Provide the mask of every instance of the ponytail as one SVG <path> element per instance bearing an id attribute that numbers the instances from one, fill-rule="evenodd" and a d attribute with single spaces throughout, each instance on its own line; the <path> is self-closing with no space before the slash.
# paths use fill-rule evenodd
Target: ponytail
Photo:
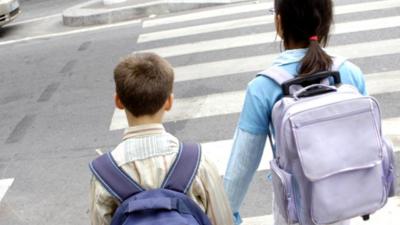
<path id="1" fill-rule="evenodd" d="M 313 74 L 318 72 L 325 71 L 330 69 L 333 63 L 332 59 L 321 47 L 316 36 L 314 36 L 310 38 L 310 41 L 308 49 L 308 50 L 306 54 L 301 61 L 300 74 L 302 75 L 306 75 Z"/>

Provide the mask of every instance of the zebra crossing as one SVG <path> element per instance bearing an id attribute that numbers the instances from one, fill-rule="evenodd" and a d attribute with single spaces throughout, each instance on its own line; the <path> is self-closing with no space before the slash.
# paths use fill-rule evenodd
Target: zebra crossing
<path id="1" fill-rule="evenodd" d="M 137 40 L 138 51 L 153 51 L 165 57 L 175 66 L 175 86 L 176 98 L 173 109 L 166 114 L 165 120 L 167 129 L 177 123 L 185 123 L 197 120 L 204 122 L 207 129 L 199 127 L 198 133 L 213 133 L 214 121 L 225 117 L 227 122 L 237 117 L 241 110 L 245 94 L 246 83 L 235 83 L 251 80 L 257 71 L 265 69 L 279 53 L 280 47 L 274 30 L 273 15 L 268 15 L 268 11 L 272 6 L 271 1 L 254 2 L 221 7 L 147 20 L 143 21 L 143 32 Z M 396 0 L 340 0 L 336 1 L 335 16 L 336 23 L 333 28 L 331 45 L 327 49 L 331 55 L 342 55 L 355 62 L 364 70 L 368 90 L 371 95 L 384 99 L 400 93 L 400 30 L 400 1 Z M 214 160 L 221 175 L 224 173 L 232 145 L 232 135 L 234 131 L 231 128 L 229 134 L 219 135 L 226 138 L 208 138 L 202 145 L 205 153 Z M 370 222 L 365 222 L 358 218 L 353 220 L 351 224 L 398 224 L 400 209 L 400 197 L 391 198 L 385 208 L 372 216 Z M 396 152 L 400 150 L 400 113 L 397 103 L 383 105 L 383 110 L 390 111 L 390 116 L 384 116 L 383 127 L 384 133 L 394 139 Z M 272 224 L 272 217 L 270 213 L 251 215 L 247 213 L 244 220 L 244 225 Z M 110 130 L 119 130 L 128 127 L 124 112 L 115 108 L 109 127 Z M 266 173 L 269 168 L 268 160 L 273 157 L 267 143 L 260 166 L 257 170 Z M 203 84 L 210 84 L 218 81 L 222 88 L 208 88 Z M 383 65 L 377 64 L 372 66 L 367 62 L 387 62 Z M 184 86 L 190 86 L 184 91 L 179 90 Z M 265 202 L 270 201 L 270 196 L 265 196 Z M 183 127 L 181 133 L 190 128 Z M 254 210 L 248 207 L 247 212 Z M 227 124 L 223 120 L 220 124 Z"/>
<path id="2" fill-rule="evenodd" d="M 14 178 L 11 178 L 7 179 L 0 179 L 0 203 L 2 199 L 5 195 L 7 191 L 11 186 L 14 181 Z"/>

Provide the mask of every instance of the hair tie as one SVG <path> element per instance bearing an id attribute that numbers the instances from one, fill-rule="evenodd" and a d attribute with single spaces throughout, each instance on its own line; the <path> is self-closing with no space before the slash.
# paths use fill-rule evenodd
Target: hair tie
<path id="1" fill-rule="evenodd" d="M 316 36 L 312 36 L 308 39 L 311 41 L 318 41 L 318 36 L 314 35 Z"/>

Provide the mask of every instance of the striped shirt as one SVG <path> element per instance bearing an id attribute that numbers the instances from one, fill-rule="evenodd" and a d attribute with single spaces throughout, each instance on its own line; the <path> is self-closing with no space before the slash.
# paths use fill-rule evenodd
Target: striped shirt
<path id="1" fill-rule="evenodd" d="M 178 152 L 179 146 L 179 142 L 177 138 L 165 131 L 163 125 L 159 124 L 148 124 L 139 126 L 131 127 L 126 130 L 123 140 L 111 153 L 117 164 L 130 176 L 145 189 L 155 189 L 160 187 L 170 167 L 174 161 Z M 189 197 L 193 200 L 203 209 L 210 219 L 213 225 L 228 225 L 233 224 L 232 212 L 223 188 L 222 181 L 215 166 L 203 154 L 197 174 L 192 184 L 187 193 Z M 92 225 L 110 225 L 113 214 L 120 203 L 120 202 L 108 192 L 96 178 L 92 175 L 90 194 L 90 217 Z"/>

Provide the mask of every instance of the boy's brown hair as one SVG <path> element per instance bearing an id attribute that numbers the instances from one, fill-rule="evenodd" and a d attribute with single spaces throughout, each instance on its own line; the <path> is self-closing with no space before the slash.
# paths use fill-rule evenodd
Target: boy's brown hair
<path id="1" fill-rule="evenodd" d="M 126 57 L 118 64 L 114 70 L 114 79 L 116 87 L 116 92 L 125 108 L 134 116 L 137 117 L 145 115 L 153 115 L 160 110 L 172 92 L 174 77 L 174 72 L 172 66 L 164 59 L 153 53 L 136 53 Z"/>

